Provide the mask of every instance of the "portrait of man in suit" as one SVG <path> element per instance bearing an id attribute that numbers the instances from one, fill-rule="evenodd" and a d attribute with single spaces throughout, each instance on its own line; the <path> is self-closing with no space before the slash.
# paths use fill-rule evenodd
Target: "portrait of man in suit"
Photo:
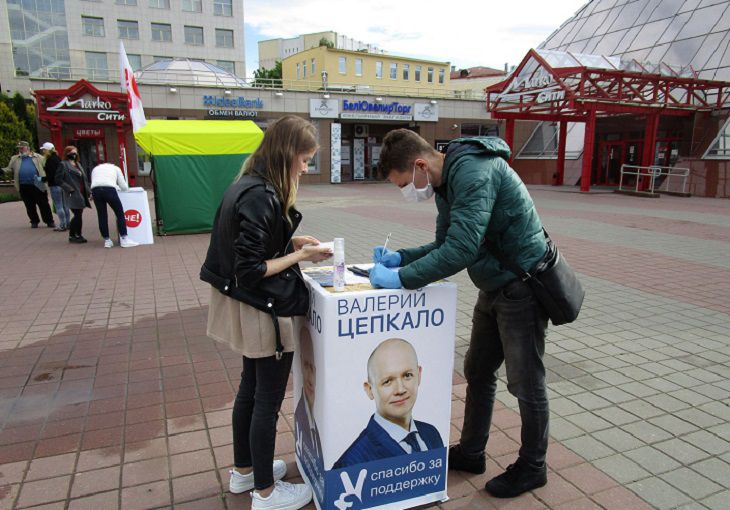
<path id="1" fill-rule="evenodd" d="M 295 440 L 307 448 L 312 458 L 318 459 L 320 463 L 322 454 L 319 434 L 315 421 L 313 412 L 316 395 L 316 369 L 313 351 L 312 339 L 308 329 L 305 325 L 300 331 L 300 340 L 299 353 L 301 361 L 302 381 L 302 392 L 295 410 Z"/>
<path id="2" fill-rule="evenodd" d="M 375 412 L 371 417 L 366 427 L 332 467 L 336 469 L 371 461 L 414 453 L 443 447 L 443 441 L 438 431 L 433 425 L 413 419 L 412 411 L 417 399 L 422 373 L 415 350 L 409 342 L 400 338 L 390 338 L 379 344 L 372 352 L 367 363 L 367 381 L 362 384 L 367 397 L 375 403 Z"/>

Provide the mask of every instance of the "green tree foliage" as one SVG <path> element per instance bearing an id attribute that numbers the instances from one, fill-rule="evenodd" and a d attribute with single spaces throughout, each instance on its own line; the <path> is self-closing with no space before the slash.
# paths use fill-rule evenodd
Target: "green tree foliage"
<path id="1" fill-rule="evenodd" d="M 277 60 L 273 69 L 260 68 L 254 71 L 254 81 L 253 86 L 256 87 L 283 88 L 282 77 L 282 62 Z"/>
<path id="2" fill-rule="evenodd" d="M 334 48 L 334 43 L 325 37 L 322 37 L 319 42 L 319 46 L 325 46 L 328 48 Z"/>
<path id="3" fill-rule="evenodd" d="M 11 157 L 17 153 L 16 145 L 19 140 L 29 140 L 31 135 L 24 122 L 21 122 L 5 101 L 0 101 L 0 167 L 5 168 L 8 164 Z M 6 179 L 11 179 L 13 176 L 6 176 Z"/>

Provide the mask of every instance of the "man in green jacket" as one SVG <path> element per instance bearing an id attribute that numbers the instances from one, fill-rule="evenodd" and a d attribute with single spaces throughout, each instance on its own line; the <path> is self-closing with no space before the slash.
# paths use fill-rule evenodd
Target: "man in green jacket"
<path id="1" fill-rule="evenodd" d="M 506 367 L 508 391 L 518 399 L 522 423 L 520 456 L 505 472 L 487 482 L 485 489 L 495 497 L 513 497 L 547 483 L 545 460 L 548 440 L 548 406 L 543 359 L 547 316 L 538 303 L 529 285 L 501 266 L 485 245 L 486 239 L 528 272 L 544 258 L 547 248 L 541 222 L 525 185 L 507 162 L 511 151 L 504 141 L 495 137 L 462 138 L 451 141 L 444 154 L 434 150 L 426 140 L 406 128 L 388 132 L 383 141 L 378 169 L 381 176 L 399 187 L 407 201 L 423 201 L 435 194 L 438 211 L 435 240 L 423 246 L 392 251 L 379 246 L 374 249 L 374 266 L 369 276 L 375 287 L 416 289 L 465 269 L 480 292 L 474 311 L 471 340 L 464 364 L 467 387 L 465 415 L 460 443 L 449 448 L 449 468 L 483 474 L 486 468 L 485 452 L 494 404 L 498 370 L 504 360 Z"/>

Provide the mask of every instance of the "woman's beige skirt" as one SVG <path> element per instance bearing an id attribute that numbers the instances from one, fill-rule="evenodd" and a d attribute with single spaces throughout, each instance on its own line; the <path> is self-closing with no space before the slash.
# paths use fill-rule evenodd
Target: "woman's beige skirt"
<path id="1" fill-rule="evenodd" d="M 227 296 L 211 287 L 211 293 L 207 326 L 207 335 L 216 340 L 227 344 L 235 351 L 249 358 L 258 358 L 271 356 L 275 355 L 275 330 L 271 316 L 248 305 Z M 294 352 L 296 330 L 298 325 L 303 324 L 298 318 L 288 317 L 278 317 L 282 342 L 285 352 Z"/>

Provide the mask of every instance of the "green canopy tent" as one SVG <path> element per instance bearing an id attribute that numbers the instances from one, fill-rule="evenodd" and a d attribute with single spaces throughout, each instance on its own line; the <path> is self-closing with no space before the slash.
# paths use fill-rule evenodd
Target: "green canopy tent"
<path id="1" fill-rule="evenodd" d="M 211 230 L 215 214 L 225 190 L 239 172 L 243 162 L 259 145 L 263 138 L 263 131 L 251 121 L 184 120 L 149 120 L 146 125 L 134 134 L 137 143 L 153 158 L 155 201 L 159 234 L 207 232 Z"/>

